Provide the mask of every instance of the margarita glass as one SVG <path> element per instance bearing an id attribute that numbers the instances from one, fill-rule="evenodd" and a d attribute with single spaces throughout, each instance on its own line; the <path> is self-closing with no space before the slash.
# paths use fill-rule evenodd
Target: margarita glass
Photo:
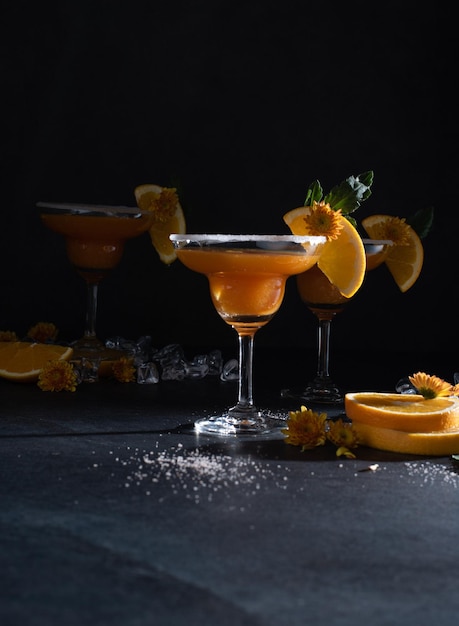
<path id="1" fill-rule="evenodd" d="M 306 403 L 314 403 L 340 405 L 344 402 L 344 396 L 332 380 L 329 372 L 331 323 L 335 316 L 343 311 L 352 299 L 342 295 L 338 289 L 328 279 L 316 265 L 309 270 L 297 276 L 297 287 L 301 299 L 318 320 L 318 347 L 316 376 L 305 388 L 295 389 L 285 389 L 280 392 L 283 397 L 293 398 Z M 361 238 L 365 249 L 366 265 L 366 272 L 374 269 L 383 263 L 389 249 L 393 242 L 389 240 L 374 240 L 366 238 Z"/>
<path id="2" fill-rule="evenodd" d="M 189 269 L 207 276 L 212 301 L 220 317 L 237 332 L 239 345 L 239 379 L 237 404 L 221 415 L 199 419 L 195 423 L 196 432 L 220 435 L 240 435 L 261 436 L 270 434 L 285 426 L 285 420 L 261 411 L 254 406 L 252 385 L 253 345 L 255 333 L 272 319 L 283 301 L 286 281 L 289 276 L 304 272 L 316 263 L 326 239 L 322 237 L 285 235 L 248 235 L 172 234 L 170 238 L 174 245 L 179 260 Z"/>
<path id="3" fill-rule="evenodd" d="M 87 287 L 87 303 L 84 334 L 82 338 L 73 343 L 74 357 L 107 360 L 112 359 L 115 351 L 106 349 L 96 334 L 97 301 L 99 284 L 121 261 L 126 241 L 142 234 L 148 230 L 154 218 L 150 212 L 143 212 L 138 208 L 95 205 L 84 205 L 40 202 L 36 205 L 40 208 L 40 216 L 44 224 L 51 230 L 64 236 L 68 259 L 85 282 Z"/>

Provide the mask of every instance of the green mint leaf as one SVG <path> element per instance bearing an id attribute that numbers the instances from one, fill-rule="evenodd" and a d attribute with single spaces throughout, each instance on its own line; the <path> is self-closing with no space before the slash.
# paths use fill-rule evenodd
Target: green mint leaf
<path id="1" fill-rule="evenodd" d="M 306 197 L 304 202 L 304 206 L 312 206 L 313 202 L 320 202 L 322 198 L 323 194 L 323 190 L 319 181 L 317 180 L 308 186 Z"/>
<path id="2" fill-rule="evenodd" d="M 420 239 L 424 239 L 430 231 L 433 223 L 434 211 L 433 207 L 423 209 L 419 210 L 414 214 L 406 218 L 406 222 L 414 229 L 420 238 Z"/>
<path id="3" fill-rule="evenodd" d="M 357 221 L 351 216 L 350 215 L 346 215 L 346 219 L 357 229 L 358 227 Z"/>
<path id="4" fill-rule="evenodd" d="M 349 177 L 331 190 L 323 200 L 329 203 L 331 207 L 335 210 L 341 209 L 342 215 L 347 215 L 357 209 L 371 194 L 371 186 L 373 182 L 374 174 L 372 170 L 358 175 Z"/>

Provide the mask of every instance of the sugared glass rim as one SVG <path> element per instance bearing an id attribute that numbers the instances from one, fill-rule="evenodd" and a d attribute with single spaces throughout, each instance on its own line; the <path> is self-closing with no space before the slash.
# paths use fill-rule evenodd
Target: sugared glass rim
<path id="1" fill-rule="evenodd" d="M 244 235 L 238 234 L 194 234 L 186 233 L 184 234 L 172 233 L 169 237 L 172 242 L 193 242 L 218 243 L 241 242 L 249 241 L 260 242 L 264 241 L 305 244 L 306 243 L 315 243 L 317 244 L 326 242 L 326 236 L 293 235 L 251 234 Z"/>
<path id="2" fill-rule="evenodd" d="M 365 245 L 365 243 L 373 245 L 390 245 L 390 246 L 394 245 L 394 241 L 390 240 L 379 239 L 363 238 L 362 237 L 362 241 Z"/>
<path id="3" fill-rule="evenodd" d="M 64 211 L 70 213 L 84 214 L 89 213 L 106 213 L 110 215 L 115 215 L 119 214 L 126 215 L 147 215 L 151 213 L 150 211 L 143 211 L 138 207 L 117 206 L 77 203 L 66 203 L 44 202 L 37 202 L 36 206 L 39 208 L 51 209 L 59 211 Z"/>

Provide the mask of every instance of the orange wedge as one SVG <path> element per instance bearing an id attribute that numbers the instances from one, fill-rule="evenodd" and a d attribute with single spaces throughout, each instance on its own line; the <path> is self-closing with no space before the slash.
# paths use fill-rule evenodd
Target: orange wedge
<path id="1" fill-rule="evenodd" d="M 455 429 L 428 433 L 416 432 L 405 432 L 398 430 L 373 426 L 366 424 L 357 422 L 352 425 L 359 438 L 360 445 L 362 445 L 381 450 L 405 454 L 421 455 L 426 456 L 450 456 L 448 455 L 459 453 L 459 429 Z"/>
<path id="2" fill-rule="evenodd" d="M 342 229 L 339 235 L 336 239 L 328 241 L 324 246 L 317 264 L 319 268 L 327 277 L 332 284 L 337 287 L 342 295 L 348 298 L 352 297 L 360 287 L 364 278 L 366 265 L 365 250 L 360 236 L 354 226 L 343 216 L 339 216 Z M 311 210 L 310 206 L 302 206 L 286 213 L 283 217 L 284 221 L 294 235 L 310 235 L 305 222 L 304 217 L 310 214 Z"/>
<path id="3" fill-rule="evenodd" d="M 354 424 L 361 424 L 411 433 L 423 433 L 447 431 L 453 429 L 459 429 L 459 398 L 454 396 L 425 399 L 422 395 L 389 393 L 362 392 L 356 393 L 347 393 L 345 397 L 345 412 Z"/>
<path id="4" fill-rule="evenodd" d="M 169 238 L 170 233 L 184 234 L 186 231 L 186 223 L 182 207 L 181 206 L 175 189 L 163 187 L 153 184 L 143 184 L 135 188 L 134 192 L 137 204 L 141 210 L 153 212 L 155 219 L 149 231 L 152 242 L 162 262 L 169 265 L 177 258 L 177 256 L 173 245 Z"/>
<path id="5" fill-rule="evenodd" d="M 69 347 L 52 344 L 40 343 L 33 343 L 17 341 L 2 341 L 0 344 L 0 377 L 13 381 L 20 382 L 31 382 L 36 381 L 44 365 L 51 360 L 69 360 L 73 353 L 73 349 Z"/>
<path id="6" fill-rule="evenodd" d="M 385 262 L 397 285 L 402 292 L 405 292 L 412 287 L 419 277 L 423 265 L 424 253 L 423 246 L 421 240 L 414 229 L 404 221 L 403 224 L 403 230 L 405 241 L 399 244 L 393 230 L 394 220 L 400 224 L 401 220 L 388 215 L 373 215 L 362 220 L 362 226 L 370 237 L 376 239 L 393 239 L 394 245 L 390 247 L 385 258 Z"/>

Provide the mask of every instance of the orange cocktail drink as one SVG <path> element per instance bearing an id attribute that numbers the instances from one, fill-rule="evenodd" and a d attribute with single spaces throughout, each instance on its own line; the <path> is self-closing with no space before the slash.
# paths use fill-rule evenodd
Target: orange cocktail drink
<path id="1" fill-rule="evenodd" d="M 303 274 L 297 276 L 297 287 L 301 300 L 318 316 L 327 317 L 331 319 L 334 315 L 340 312 L 349 300 L 349 298 L 343 296 L 337 287 L 333 285 L 316 264 L 315 266 Z"/>
<path id="2" fill-rule="evenodd" d="M 316 316 L 320 319 L 331 319 L 338 313 L 342 311 L 345 306 L 351 299 L 343 296 L 339 289 L 327 278 L 317 265 L 308 270 L 306 274 L 301 274 L 296 277 L 298 291 L 301 299 Z M 367 272 L 376 268 L 383 263 L 392 244 L 390 240 L 372 240 L 364 237 L 363 241 L 365 252 L 366 266 L 365 271 Z"/>
<path id="3" fill-rule="evenodd" d="M 267 323 L 280 307 L 284 296 L 287 277 L 305 271 L 316 262 L 317 256 L 304 254 L 300 251 L 265 251 L 212 248 L 189 248 L 177 250 L 177 255 L 183 264 L 195 271 L 207 275 L 213 303 L 218 313 L 229 325 L 241 327 L 245 326 L 259 328 Z"/>
<path id="4" fill-rule="evenodd" d="M 92 282 L 101 280 L 106 273 L 118 265 L 122 257 L 126 240 L 139 236 L 148 229 L 151 223 L 151 215 L 143 214 L 135 217 L 108 215 L 102 215 L 87 213 L 59 213 L 45 213 L 41 215 L 42 221 L 52 230 L 65 236 L 67 254 L 70 261 L 84 278 Z"/>

